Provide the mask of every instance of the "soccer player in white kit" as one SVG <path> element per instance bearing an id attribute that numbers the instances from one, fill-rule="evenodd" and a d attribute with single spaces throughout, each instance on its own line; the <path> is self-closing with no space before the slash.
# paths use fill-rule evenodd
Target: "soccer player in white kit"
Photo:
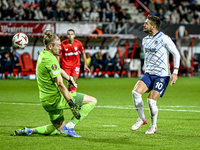
<path id="1" fill-rule="evenodd" d="M 142 43 L 143 50 L 145 54 L 145 73 L 139 80 L 136 84 L 132 91 L 132 95 L 134 104 L 138 115 L 138 118 L 135 124 L 130 128 L 134 131 L 138 129 L 142 125 L 147 124 L 147 119 L 145 116 L 143 109 L 143 104 L 142 95 L 147 92 L 151 92 L 150 93 L 147 99 L 147 103 L 148 103 L 151 122 L 150 128 L 144 134 L 152 134 L 157 132 L 157 124 L 158 108 L 156 104 L 159 97 L 162 97 L 168 85 L 171 76 L 171 85 L 175 84 L 177 80 L 177 76 L 180 62 L 180 55 L 176 47 L 171 38 L 166 35 L 158 30 L 161 25 L 160 19 L 156 16 L 147 15 L 148 16 L 143 26 L 143 31 L 149 34 L 143 38 Z M 173 55 L 174 61 L 174 70 L 172 76 L 170 72 L 169 59 L 169 51 Z"/>

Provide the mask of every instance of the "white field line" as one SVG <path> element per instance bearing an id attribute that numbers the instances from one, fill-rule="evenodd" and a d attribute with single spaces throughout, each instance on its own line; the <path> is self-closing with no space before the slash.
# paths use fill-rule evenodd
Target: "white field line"
<path id="1" fill-rule="evenodd" d="M 20 103 L 6 102 L 0 102 L 0 104 L 4 104 L 17 105 L 41 105 L 41 104 L 27 103 Z"/>
<path id="2" fill-rule="evenodd" d="M 159 110 L 160 112 L 160 110 L 165 111 L 170 111 L 185 112 L 200 112 L 200 106 L 158 106 Z M 105 106 L 96 106 L 96 108 L 102 108 L 117 109 L 135 109 L 135 107 L 130 105 L 128 106 L 116 106 L 109 105 Z M 0 102 L 0 104 L 16 105 L 42 105 L 38 103 L 39 104 L 35 103 L 21 103 L 5 102 Z M 196 108 L 199 110 L 188 110 L 188 108 Z M 144 110 L 148 110 L 149 109 L 148 107 L 144 107 Z M 171 109 L 173 108 L 186 108 L 184 109 Z"/>
<path id="3" fill-rule="evenodd" d="M 104 127 L 117 127 L 117 125 L 101 125 Z"/>
<path id="4" fill-rule="evenodd" d="M 200 109 L 199 110 L 195 110 L 181 109 L 182 110 L 178 109 L 174 109 L 168 108 L 171 106 L 158 106 L 159 112 L 160 110 L 163 111 L 175 111 L 180 112 L 178 111 L 183 112 L 200 112 Z M 125 106 L 127 107 L 123 106 L 95 106 L 98 108 L 106 108 L 121 109 L 135 109 L 135 107 L 133 106 Z M 178 107 L 191 108 L 190 106 L 189 106 L 180 106 Z M 149 108 L 147 107 L 142 108 L 145 110 L 149 110 Z M 192 108 L 195 107 L 200 108 L 200 107 L 198 106 L 192 106 Z M 162 109 L 165 107 L 167 109 Z"/>

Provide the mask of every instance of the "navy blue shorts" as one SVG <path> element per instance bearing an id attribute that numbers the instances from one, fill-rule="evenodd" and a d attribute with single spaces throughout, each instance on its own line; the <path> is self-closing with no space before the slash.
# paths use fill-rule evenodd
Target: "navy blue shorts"
<path id="1" fill-rule="evenodd" d="M 160 77 L 162 76 L 150 75 L 149 73 L 145 73 L 140 79 L 141 80 L 146 84 L 150 92 L 152 90 L 158 91 L 161 95 L 160 97 L 162 97 L 167 87 L 170 80 L 170 77 L 168 76 Z"/>

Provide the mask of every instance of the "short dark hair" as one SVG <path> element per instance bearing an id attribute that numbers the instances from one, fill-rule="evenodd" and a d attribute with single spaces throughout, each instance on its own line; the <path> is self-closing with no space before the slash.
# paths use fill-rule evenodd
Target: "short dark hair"
<path id="1" fill-rule="evenodd" d="M 147 18 L 148 19 L 150 20 L 152 24 L 156 26 L 156 27 L 158 30 L 161 26 L 161 22 L 160 18 L 156 16 L 148 15 Z"/>
<path id="2" fill-rule="evenodd" d="M 75 35 L 75 31 L 73 29 L 69 29 L 67 32 L 68 34 L 69 31 L 73 31 Z"/>

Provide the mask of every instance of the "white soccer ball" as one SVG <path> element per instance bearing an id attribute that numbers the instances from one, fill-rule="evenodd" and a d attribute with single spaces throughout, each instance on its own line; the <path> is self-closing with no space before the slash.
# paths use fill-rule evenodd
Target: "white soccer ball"
<path id="1" fill-rule="evenodd" d="M 14 47 L 22 49 L 26 47 L 28 44 L 28 38 L 26 34 L 22 33 L 17 33 L 13 36 L 12 40 L 12 44 L 13 42 Z"/>

